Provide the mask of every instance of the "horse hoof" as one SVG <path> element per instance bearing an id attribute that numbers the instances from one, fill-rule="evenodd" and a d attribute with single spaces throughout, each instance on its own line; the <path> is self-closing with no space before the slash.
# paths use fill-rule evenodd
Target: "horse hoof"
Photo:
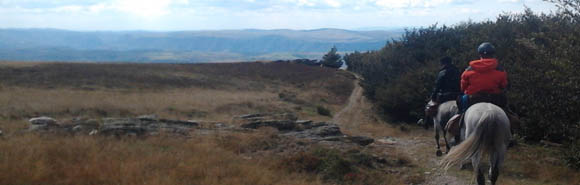
<path id="1" fill-rule="evenodd" d="M 466 164 L 461 164 L 459 170 L 462 170 L 471 169 L 472 167 L 471 163 L 464 163 Z"/>
<path id="2" fill-rule="evenodd" d="M 441 150 L 437 150 L 436 154 L 438 157 L 442 156 L 442 154 Z"/>

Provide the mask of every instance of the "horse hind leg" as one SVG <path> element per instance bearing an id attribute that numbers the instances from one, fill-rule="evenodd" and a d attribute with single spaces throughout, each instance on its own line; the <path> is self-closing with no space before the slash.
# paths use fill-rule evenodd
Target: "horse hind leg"
<path id="1" fill-rule="evenodd" d="M 436 156 L 442 156 L 442 153 L 440 148 L 439 137 L 439 130 L 438 132 L 439 128 L 438 130 L 439 126 L 438 128 L 436 124 L 434 129 L 435 135 L 435 139 L 437 147 Z"/>
<path id="2" fill-rule="evenodd" d="M 496 184 L 497 179 L 499 175 L 499 168 L 497 164 L 493 165 L 491 165 L 490 168 L 489 176 L 491 181 L 491 184 L 494 185 Z"/>
<path id="3" fill-rule="evenodd" d="M 502 146 L 499 150 L 490 155 L 490 168 L 489 175 L 492 185 L 495 185 L 499 175 L 499 170 L 504 159 L 505 155 L 505 153 L 507 150 L 505 146 Z"/>
<path id="4" fill-rule="evenodd" d="M 481 153 L 479 152 L 475 154 L 471 159 L 472 164 L 474 172 L 476 173 L 476 178 L 478 185 L 485 185 L 485 177 L 483 172 L 479 165 L 480 165 L 481 157 Z"/>
<path id="5" fill-rule="evenodd" d="M 446 133 L 447 132 L 443 131 L 443 137 L 445 142 L 446 148 L 446 153 L 449 153 L 450 152 L 450 148 L 451 148 L 448 141 L 446 135 Z"/>
<path id="6" fill-rule="evenodd" d="M 485 185 L 485 177 L 483 171 L 483 169 L 482 171 L 479 167 L 477 170 L 477 181 L 478 185 Z"/>

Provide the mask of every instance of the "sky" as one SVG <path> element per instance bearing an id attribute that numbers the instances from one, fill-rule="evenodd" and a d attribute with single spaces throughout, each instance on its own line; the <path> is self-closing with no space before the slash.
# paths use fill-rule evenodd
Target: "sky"
<path id="1" fill-rule="evenodd" d="M 126 30 L 141 30 L 164 31 L 241 29 L 308 29 L 333 28 L 357 30 L 366 29 L 406 28 L 430 26 L 436 23 L 440 25 L 452 25 L 471 20 L 475 21 L 494 20 L 499 14 L 523 12 L 526 6 L 534 11 L 548 13 L 556 10 L 555 5 L 538 0 L 378 0 L 0 0 L 0 28 L 50 28 L 85 31 L 96 30 L 100 31 L 109 30 L 117 31 Z"/>

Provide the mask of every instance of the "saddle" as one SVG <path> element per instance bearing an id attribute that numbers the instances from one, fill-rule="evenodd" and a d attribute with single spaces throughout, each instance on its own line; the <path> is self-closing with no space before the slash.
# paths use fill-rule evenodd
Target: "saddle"
<path id="1" fill-rule="evenodd" d="M 448 121 L 445 127 L 445 130 L 449 133 L 454 136 L 459 136 L 460 134 L 461 122 L 459 121 L 463 119 L 462 118 L 464 114 L 456 114 Z"/>
<path id="2" fill-rule="evenodd" d="M 482 94 L 469 95 L 468 98 L 467 104 L 465 109 L 472 105 L 477 103 L 486 102 L 494 104 L 502 108 L 506 114 L 510 122 L 510 126 L 512 131 L 519 128 L 521 123 L 519 119 L 518 115 L 506 109 L 507 105 L 507 97 L 503 94 L 494 94 L 480 93 Z M 457 114 L 452 117 L 447 123 L 444 129 L 449 133 L 455 136 L 459 136 L 461 127 L 463 123 L 463 118 L 464 114 Z M 458 105 L 460 104 L 460 100 L 458 98 Z"/>
<path id="3" fill-rule="evenodd" d="M 445 130 L 449 133 L 454 136 L 459 136 L 460 134 L 460 129 L 463 123 L 463 118 L 464 114 L 456 114 L 448 121 L 445 127 Z M 510 130 L 513 132 L 514 129 L 519 129 L 521 124 L 521 122 L 518 115 L 509 111 L 505 111 L 508 118 L 510 122 Z"/>

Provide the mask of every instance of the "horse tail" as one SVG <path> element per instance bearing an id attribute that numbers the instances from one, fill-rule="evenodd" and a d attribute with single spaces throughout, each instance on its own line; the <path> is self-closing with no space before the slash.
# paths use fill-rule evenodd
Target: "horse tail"
<path id="1" fill-rule="evenodd" d="M 468 160 L 475 155 L 480 154 L 489 150 L 493 146 L 491 142 L 493 142 L 495 134 L 496 134 L 494 130 L 496 126 L 496 115 L 489 111 L 486 111 L 482 113 L 480 118 L 474 131 L 469 135 L 467 139 L 457 146 L 453 147 L 449 153 L 443 158 L 440 164 L 446 170 L 453 166 Z"/>

